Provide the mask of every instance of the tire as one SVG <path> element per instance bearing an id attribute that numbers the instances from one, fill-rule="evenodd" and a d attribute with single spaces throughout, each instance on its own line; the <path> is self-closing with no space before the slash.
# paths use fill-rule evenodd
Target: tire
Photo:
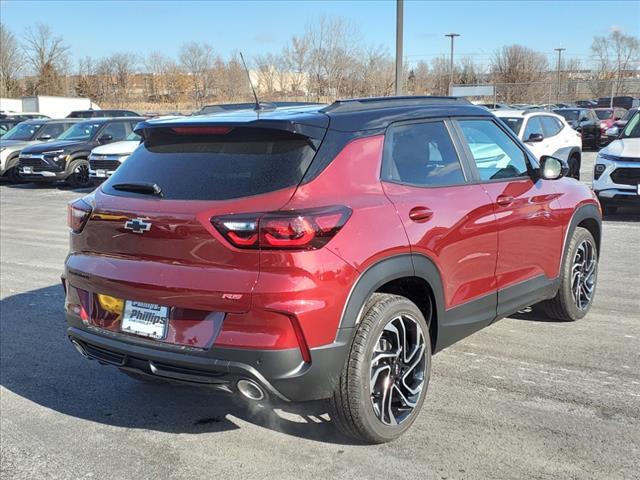
<path id="1" fill-rule="evenodd" d="M 82 159 L 78 160 L 74 160 L 70 165 L 68 170 L 72 173 L 67 177 L 67 182 L 74 188 L 83 188 L 91 186 L 91 179 L 89 173 L 89 164 L 87 160 Z"/>
<path id="2" fill-rule="evenodd" d="M 405 297 L 388 294 L 374 293 L 364 308 L 362 320 L 356 330 L 349 354 L 333 395 L 329 400 L 330 415 L 336 427 L 346 435 L 367 443 L 384 443 L 397 438 L 410 428 L 417 417 L 424 401 L 430 376 L 431 356 L 431 345 L 427 323 L 423 315 L 416 305 Z M 404 329 L 404 342 L 394 333 Z M 390 390 L 386 387 L 389 378 L 394 382 Z M 409 350 L 413 351 L 408 357 L 403 354 Z M 382 392 L 392 392 L 389 397 Z M 378 360 L 373 359 L 376 350 Z M 402 351 L 397 346 L 405 346 Z M 373 376 L 376 380 L 370 383 Z M 374 376 L 373 367 L 377 372 Z"/>
<path id="3" fill-rule="evenodd" d="M 596 291 L 598 267 L 598 253 L 595 240 L 589 231 L 581 227 L 577 227 L 570 240 L 566 256 L 563 262 L 560 274 L 560 285 L 558 291 L 553 299 L 543 302 L 543 306 L 548 316 L 555 319 L 565 321 L 575 321 L 584 317 L 591 307 Z M 574 292 L 576 284 L 585 285 L 578 290 L 579 300 Z M 589 258 L 594 262 L 590 263 Z M 576 273 L 577 277 L 571 274 Z"/>
<path id="4" fill-rule="evenodd" d="M 22 177 L 19 171 L 19 167 L 17 165 L 12 167 L 7 171 L 6 175 L 10 182 L 15 184 L 16 183 L 21 183 L 25 181 Z"/>
<path id="5" fill-rule="evenodd" d="M 570 156 L 569 161 L 569 172 L 568 176 L 577 180 L 580 180 L 580 157 L 576 152 Z"/>

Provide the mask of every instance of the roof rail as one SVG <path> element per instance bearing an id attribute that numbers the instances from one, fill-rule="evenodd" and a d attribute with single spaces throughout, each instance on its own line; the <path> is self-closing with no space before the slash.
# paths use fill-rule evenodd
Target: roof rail
<path id="1" fill-rule="evenodd" d="M 459 105 L 472 105 L 469 101 L 464 98 L 459 97 L 437 96 L 395 96 L 391 97 L 378 97 L 338 100 L 321 110 L 326 113 L 335 113 L 350 112 L 389 107 L 444 105 L 456 104 Z"/>

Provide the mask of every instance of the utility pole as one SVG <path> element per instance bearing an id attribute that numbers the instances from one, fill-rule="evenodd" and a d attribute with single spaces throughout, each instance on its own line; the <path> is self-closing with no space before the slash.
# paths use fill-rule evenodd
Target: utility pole
<path id="1" fill-rule="evenodd" d="M 403 18 L 403 6 L 404 0 L 396 0 L 396 58 L 395 87 L 396 96 L 399 96 L 403 94 Z"/>
<path id="2" fill-rule="evenodd" d="M 566 50 L 565 48 L 555 48 L 554 50 L 558 52 L 557 71 L 557 94 L 556 103 L 559 103 L 560 98 L 561 80 L 561 56 L 562 52 Z"/>
<path id="3" fill-rule="evenodd" d="M 452 96 L 452 92 L 454 77 L 454 41 L 455 37 L 459 37 L 461 34 L 454 33 L 445 34 L 445 37 L 450 37 L 450 73 L 449 90 L 448 94 Z"/>

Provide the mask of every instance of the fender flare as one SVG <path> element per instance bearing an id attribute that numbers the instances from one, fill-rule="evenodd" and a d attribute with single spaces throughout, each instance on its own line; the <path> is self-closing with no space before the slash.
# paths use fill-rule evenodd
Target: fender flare
<path id="1" fill-rule="evenodd" d="M 16 153 L 12 154 L 6 159 L 5 164 L 5 173 L 11 169 L 13 167 L 18 165 L 19 159 L 19 152 L 14 152 Z"/>
<path id="2" fill-rule="evenodd" d="M 337 333 L 342 329 L 353 329 L 358 325 L 364 305 L 371 295 L 384 284 L 403 277 L 417 277 L 423 279 L 429 284 L 434 297 L 436 321 L 441 320 L 444 315 L 444 296 L 441 275 L 435 263 L 429 258 L 423 255 L 407 253 L 385 258 L 368 267 L 359 277 L 352 287 L 344 307 Z"/>
<path id="3" fill-rule="evenodd" d="M 565 234 L 559 272 L 561 270 L 568 252 L 569 244 L 569 240 L 577 227 L 582 221 L 589 219 L 595 221 L 597 225 L 597 235 L 594 235 L 598 252 L 598 259 L 600 255 L 602 230 L 602 218 L 599 210 L 597 206 L 593 204 L 587 204 L 579 207 L 575 210 Z"/>
<path id="4" fill-rule="evenodd" d="M 73 172 L 71 171 L 70 167 L 73 162 L 77 160 L 84 160 L 88 162 L 88 157 L 90 153 L 91 152 L 79 152 L 71 154 L 66 162 L 65 169 L 65 175 L 66 177 L 70 176 Z"/>

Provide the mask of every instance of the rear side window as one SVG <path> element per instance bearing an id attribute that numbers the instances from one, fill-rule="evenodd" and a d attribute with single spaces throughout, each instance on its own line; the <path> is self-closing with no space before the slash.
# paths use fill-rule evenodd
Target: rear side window
<path id="1" fill-rule="evenodd" d="M 421 186 L 443 186 L 464 183 L 465 177 L 456 151 L 444 122 L 440 121 L 401 125 L 391 127 L 385 140 L 384 164 L 383 179 Z"/>
<path id="2" fill-rule="evenodd" d="M 114 189 L 110 186 L 120 183 L 155 183 L 162 189 L 163 198 L 179 200 L 225 200 L 262 194 L 297 185 L 301 181 L 315 154 L 308 140 L 304 137 L 280 130 L 268 129 L 211 127 L 150 128 L 144 142 L 116 171 L 102 189 L 110 194 L 123 196 L 136 196 L 137 194 Z"/>
<path id="3" fill-rule="evenodd" d="M 512 139 L 493 122 L 488 120 L 458 120 L 463 135 L 467 142 L 478 171 L 481 180 L 485 181 L 528 176 L 528 165 L 524 153 Z"/>

